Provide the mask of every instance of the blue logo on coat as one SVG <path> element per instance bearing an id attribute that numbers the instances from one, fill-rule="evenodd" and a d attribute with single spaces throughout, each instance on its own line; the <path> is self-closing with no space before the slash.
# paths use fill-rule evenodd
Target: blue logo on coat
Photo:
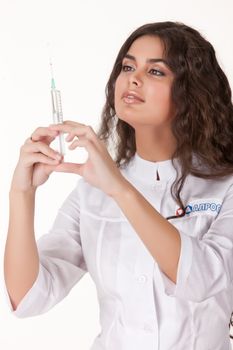
<path id="1" fill-rule="evenodd" d="M 185 207 L 185 212 L 188 216 L 191 213 L 195 212 L 206 211 L 217 212 L 218 214 L 221 208 L 221 204 L 212 202 L 204 202 L 206 203 L 200 202 L 202 203 L 196 203 L 192 205 L 190 205 L 190 204 Z"/>
<path id="2" fill-rule="evenodd" d="M 219 213 L 220 210 L 222 205 L 211 200 L 206 202 L 200 201 L 202 202 L 194 201 L 192 202 L 185 207 L 185 215 L 190 215 L 191 213 L 206 212 L 213 214 L 218 213 Z M 178 216 L 182 214 L 182 212 L 183 212 L 181 208 L 178 208 L 176 211 L 176 215 Z"/>

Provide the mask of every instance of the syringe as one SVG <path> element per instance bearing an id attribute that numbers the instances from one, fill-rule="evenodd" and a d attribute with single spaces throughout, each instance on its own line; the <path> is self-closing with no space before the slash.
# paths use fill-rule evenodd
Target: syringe
<path id="1" fill-rule="evenodd" d="M 52 102 L 53 122 L 55 124 L 63 123 L 63 117 L 61 101 L 61 96 L 60 91 L 56 89 L 55 82 L 53 74 L 52 64 L 50 60 L 51 74 L 52 75 L 51 82 L 51 90 Z M 65 149 L 64 134 L 61 132 L 60 131 L 58 138 L 59 136 L 59 148 L 60 152 L 64 157 L 65 153 Z"/>

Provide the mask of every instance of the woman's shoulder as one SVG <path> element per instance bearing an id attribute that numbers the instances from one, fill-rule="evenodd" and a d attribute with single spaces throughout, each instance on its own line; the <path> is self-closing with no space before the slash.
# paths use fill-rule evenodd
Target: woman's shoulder
<path id="1" fill-rule="evenodd" d="M 227 197 L 233 195 L 233 174 L 217 178 L 208 178 L 208 179 L 195 176 L 189 174 L 185 180 L 185 184 L 182 190 L 182 194 L 184 199 L 191 198 L 189 197 L 195 198 L 204 199 L 202 198 L 216 199 L 221 202 Z"/>

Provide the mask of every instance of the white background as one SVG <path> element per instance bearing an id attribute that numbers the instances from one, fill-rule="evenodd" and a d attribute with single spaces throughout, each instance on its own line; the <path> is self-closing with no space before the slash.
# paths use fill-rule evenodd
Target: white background
<path id="1" fill-rule="evenodd" d="M 232 42 L 233 24 L 232 20 L 233 6 L 232 0 L 215 1 L 211 0 L 142 1 L 122 0 L 115 1 L 107 0 L 94 1 L 90 0 L 81 1 L 67 0 L 0 0 L 0 114 L 1 118 L 0 157 L 0 256 L 1 260 L 0 317 L 0 348 L 4 350 L 22 349 L 27 350 L 51 349 L 62 350 L 67 349 L 71 350 L 76 349 L 88 350 L 100 330 L 98 320 L 99 312 L 94 283 L 87 274 L 63 301 L 46 314 L 34 318 L 18 319 L 11 314 L 5 300 L 3 284 L 2 262 L 8 222 L 8 194 L 12 173 L 17 161 L 20 146 L 37 126 L 51 124 L 50 76 L 49 58 L 52 54 L 56 84 L 62 93 L 64 119 L 72 119 L 83 123 L 92 125 L 95 130 L 100 121 L 100 114 L 105 100 L 104 89 L 117 54 L 122 44 L 132 31 L 144 23 L 170 20 L 183 22 L 199 30 L 214 46 L 221 66 L 233 87 L 233 49 Z M 75 185 L 79 177 L 72 174 L 53 174 L 45 185 L 40 188 L 37 195 L 35 229 L 37 237 L 48 231 L 62 202 Z M 74 151 L 70 158 L 85 161 L 85 151 Z"/>

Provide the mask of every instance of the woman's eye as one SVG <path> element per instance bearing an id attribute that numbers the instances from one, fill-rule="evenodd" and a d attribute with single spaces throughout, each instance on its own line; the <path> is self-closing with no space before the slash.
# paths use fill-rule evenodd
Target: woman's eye
<path id="1" fill-rule="evenodd" d="M 122 71 L 128 71 L 132 69 L 132 67 L 127 65 L 123 65 L 122 67 Z"/>
<path id="2" fill-rule="evenodd" d="M 151 70 L 148 72 L 152 72 L 152 75 L 159 76 L 165 76 L 165 75 L 162 71 L 155 69 L 150 69 Z M 128 65 L 123 65 L 122 67 L 122 71 L 127 72 L 133 70 L 131 69 L 135 69 L 134 68 Z"/>
<path id="3" fill-rule="evenodd" d="M 151 69 L 150 72 L 153 71 L 153 74 L 152 75 L 160 76 L 164 76 L 165 75 L 162 71 L 155 69 Z"/>

